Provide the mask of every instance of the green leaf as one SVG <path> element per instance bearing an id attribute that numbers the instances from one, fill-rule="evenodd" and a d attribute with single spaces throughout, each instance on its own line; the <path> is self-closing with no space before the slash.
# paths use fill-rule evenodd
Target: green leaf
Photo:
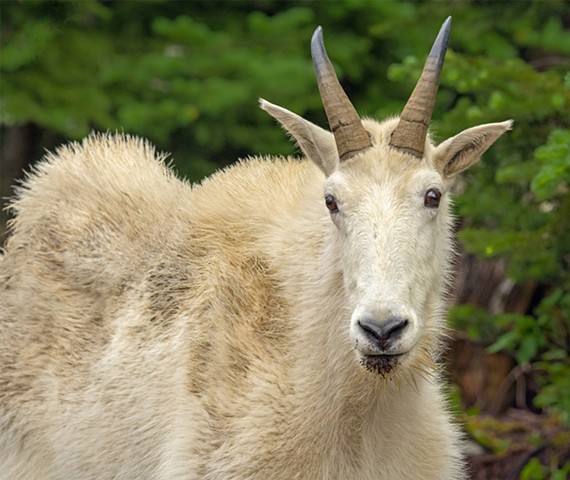
<path id="1" fill-rule="evenodd" d="M 512 331 L 503 334 L 491 345 L 487 349 L 488 352 L 493 353 L 499 352 L 505 350 L 510 350 L 514 349 L 518 342 L 519 338 L 517 331 Z"/>
<path id="2" fill-rule="evenodd" d="M 529 363 L 530 361 L 534 359 L 537 353 L 539 344 L 539 340 L 534 336 L 530 335 L 526 335 L 520 340 L 520 345 L 517 349 L 515 356 L 519 364 Z"/>

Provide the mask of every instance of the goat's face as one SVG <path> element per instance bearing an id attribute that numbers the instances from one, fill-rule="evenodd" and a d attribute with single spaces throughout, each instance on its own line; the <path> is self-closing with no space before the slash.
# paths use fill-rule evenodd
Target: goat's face
<path id="1" fill-rule="evenodd" d="M 260 106 L 277 119 L 294 138 L 307 157 L 317 164 L 325 175 L 324 201 L 338 234 L 346 294 L 351 308 L 350 337 L 362 365 L 383 375 L 398 365 L 408 362 L 421 369 L 428 369 L 434 343 L 442 326 L 435 324 L 441 316 L 438 312 L 450 256 L 448 190 L 455 175 L 475 163 L 500 135 L 511 127 L 511 122 L 486 124 L 463 131 L 434 148 L 427 135 L 451 23 L 448 17 L 438 34 L 418 83 L 399 118 L 380 123 L 360 119 L 341 87 L 326 53 L 320 27 L 315 33 L 311 45 L 319 88 L 333 135 L 287 110 L 262 100 Z"/>
<path id="2" fill-rule="evenodd" d="M 346 296 L 352 313 L 349 327 L 350 337 L 362 365 L 375 373 L 386 374 L 399 365 L 408 364 L 420 370 L 430 369 L 431 359 L 442 328 L 440 306 L 450 261 L 450 235 L 449 190 L 456 174 L 471 166 L 497 138 L 511 127 L 511 121 L 483 125 L 466 130 L 435 147 L 427 139 L 421 159 L 393 147 L 390 142 L 399 120 L 393 119 L 380 123 L 366 119 L 362 123 L 372 145 L 347 160 L 340 161 L 333 135 L 287 110 L 262 100 L 260 106 L 281 122 L 294 137 L 306 155 L 318 165 L 324 173 L 323 214 L 330 216 L 333 231 L 338 240 Z"/>
<path id="3" fill-rule="evenodd" d="M 449 256 L 449 179 L 445 178 L 434 164 L 431 151 L 420 161 L 390 147 L 387 142 L 398 121 L 390 121 L 380 125 L 365 120 L 364 124 L 373 141 L 372 147 L 342 163 L 326 178 L 323 201 L 336 228 L 343 272 L 344 285 L 351 313 L 349 332 L 351 341 L 363 366 L 373 371 L 384 374 L 400 363 L 425 363 L 432 349 L 434 339 L 433 330 L 438 331 L 442 326 L 432 324 L 438 317 L 429 317 L 442 294 Z"/>

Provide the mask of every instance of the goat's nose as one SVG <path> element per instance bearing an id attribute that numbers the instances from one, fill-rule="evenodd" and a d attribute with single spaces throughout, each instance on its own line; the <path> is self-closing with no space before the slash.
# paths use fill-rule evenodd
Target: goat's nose
<path id="1" fill-rule="evenodd" d="M 359 326 L 368 340 L 380 351 L 384 351 L 389 350 L 396 340 L 400 338 L 403 332 L 409 323 L 407 319 L 395 316 L 391 316 L 386 321 L 382 322 L 367 318 L 358 321 Z"/>

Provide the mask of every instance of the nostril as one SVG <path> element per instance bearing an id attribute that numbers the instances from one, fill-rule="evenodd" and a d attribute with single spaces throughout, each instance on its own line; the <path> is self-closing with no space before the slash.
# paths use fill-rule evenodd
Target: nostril
<path id="1" fill-rule="evenodd" d="M 397 317 L 389 320 L 386 325 L 386 329 L 388 337 L 399 334 L 407 327 L 408 323 L 408 319 L 404 319 Z"/>
<path id="2" fill-rule="evenodd" d="M 405 329 L 409 323 L 408 319 L 397 317 L 390 317 L 386 322 L 378 322 L 372 319 L 363 319 L 358 321 L 358 324 L 361 329 L 368 338 L 370 340 L 381 349 L 386 349 L 398 338 Z"/>

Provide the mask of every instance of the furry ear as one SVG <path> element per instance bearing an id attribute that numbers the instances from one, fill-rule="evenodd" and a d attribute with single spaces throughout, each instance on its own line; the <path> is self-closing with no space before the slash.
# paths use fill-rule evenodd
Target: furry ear
<path id="1" fill-rule="evenodd" d="M 286 131 L 292 136 L 307 158 L 311 159 L 328 177 L 331 174 L 338 168 L 339 160 L 335 142 L 333 134 L 287 110 L 264 100 L 260 98 L 260 107 L 280 122 Z"/>
<path id="2" fill-rule="evenodd" d="M 512 128 L 512 119 L 504 122 L 487 124 L 482 125 L 465 130 L 457 135 L 445 141 L 434 149 L 434 160 L 437 167 L 446 179 L 452 177 L 476 163 L 484 152 L 504 133 Z"/>

